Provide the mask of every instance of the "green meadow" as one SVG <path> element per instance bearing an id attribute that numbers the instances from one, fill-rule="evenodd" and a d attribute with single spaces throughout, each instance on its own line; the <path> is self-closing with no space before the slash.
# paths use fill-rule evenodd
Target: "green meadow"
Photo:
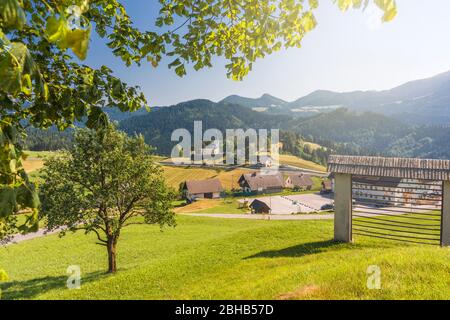
<path id="1" fill-rule="evenodd" d="M 408 244 L 363 237 L 356 238 L 354 244 L 341 244 L 332 242 L 333 220 L 289 221 L 275 221 L 209 218 L 178 215 L 176 227 L 160 230 L 158 226 L 136 225 L 124 229 L 118 245 L 118 273 L 114 275 L 106 274 L 107 261 L 106 250 L 95 243 L 95 236 L 80 232 L 60 238 L 56 234 L 0 248 L 0 266 L 6 270 L 10 279 L 0 284 L 3 299 L 450 299 L 450 249 L 437 246 Z M 78 265 L 81 269 L 81 289 L 66 289 L 67 269 L 69 265 Z M 367 280 L 370 275 L 366 272 L 370 265 L 379 266 L 381 273 L 381 289 L 367 289 Z"/>

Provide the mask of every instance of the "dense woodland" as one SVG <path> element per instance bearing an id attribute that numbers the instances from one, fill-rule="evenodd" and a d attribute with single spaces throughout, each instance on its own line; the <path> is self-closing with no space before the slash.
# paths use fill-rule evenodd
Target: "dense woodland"
<path id="1" fill-rule="evenodd" d="M 404 123 L 396 119 L 370 112 L 356 113 L 343 108 L 327 113 L 323 113 L 307 118 L 294 118 L 290 116 L 261 113 L 242 106 L 228 103 L 216 103 L 206 100 L 195 100 L 168 107 L 158 108 L 149 112 L 141 112 L 130 114 L 119 122 L 119 127 L 130 135 L 142 134 L 147 143 L 155 147 L 158 154 L 169 155 L 176 142 L 170 141 L 171 133 L 178 128 L 185 128 L 193 133 L 194 120 L 203 120 L 203 131 L 210 128 L 216 128 L 220 130 L 239 128 L 245 129 L 250 128 L 281 128 L 280 139 L 283 144 L 282 152 L 289 153 L 320 164 L 326 164 L 327 156 L 332 153 L 360 155 L 376 155 L 429 158 L 450 158 L 450 146 L 447 141 L 450 134 L 450 126 L 419 126 Z M 42 130 L 32 129 L 24 142 L 26 148 L 32 150 L 55 150 L 67 147 L 71 142 L 71 131 L 59 132 L 55 129 Z M 313 148 L 305 142 L 318 143 L 322 148 Z M 110 116 L 117 120 L 116 115 Z"/>

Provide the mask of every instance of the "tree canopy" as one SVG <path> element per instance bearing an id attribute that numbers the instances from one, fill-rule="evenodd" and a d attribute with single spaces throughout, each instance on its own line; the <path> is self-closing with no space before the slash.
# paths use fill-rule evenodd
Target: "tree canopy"
<path id="1" fill-rule="evenodd" d="M 83 230 L 87 233 L 95 233 L 98 239 L 98 243 L 107 247 L 110 272 L 116 272 L 116 246 L 122 229 L 128 225 L 145 223 L 174 226 L 175 222 L 171 206 L 174 195 L 172 190 L 166 186 L 160 167 L 153 162 L 150 147 L 146 145 L 142 136 L 130 137 L 124 133 L 117 131 L 113 124 L 98 130 L 80 129 L 75 133 L 74 145 L 69 151 L 48 161 L 43 171 L 44 182 L 40 189 L 42 201 L 41 215 L 47 219 L 47 228 L 51 230 L 64 226 L 63 234 L 67 231 Z"/>

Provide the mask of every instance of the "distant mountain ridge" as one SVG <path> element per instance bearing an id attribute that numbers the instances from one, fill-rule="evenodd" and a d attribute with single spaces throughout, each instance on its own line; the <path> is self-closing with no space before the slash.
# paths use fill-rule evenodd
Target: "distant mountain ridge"
<path id="1" fill-rule="evenodd" d="M 250 98 L 244 97 L 237 95 L 230 95 L 219 102 L 224 103 L 238 104 L 247 107 L 253 108 L 257 108 L 281 107 L 289 103 L 279 98 L 273 96 L 269 94 L 265 93 L 261 97 L 257 98 Z"/>
<path id="2" fill-rule="evenodd" d="M 324 90 L 317 90 L 292 102 L 288 102 L 267 94 L 255 99 L 232 95 L 220 101 L 238 104 L 262 112 L 294 115 L 304 117 L 320 113 L 329 112 L 342 107 L 359 112 L 370 111 L 390 116 L 408 122 L 418 124 L 445 124 L 450 123 L 450 70 L 429 78 L 411 81 L 389 90 L 377 91 L 365 91 L 339 92 Z"/>

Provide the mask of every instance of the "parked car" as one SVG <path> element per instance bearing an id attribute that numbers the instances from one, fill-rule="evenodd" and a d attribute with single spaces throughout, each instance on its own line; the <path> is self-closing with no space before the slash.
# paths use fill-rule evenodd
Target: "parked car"
<path id="1" fill-rule="evenodd" d="M 334 205 L 332 204 L 326 204 L 322 205 L 320 209 L 323 211 L 333 210 L 334 209 Z"/>

